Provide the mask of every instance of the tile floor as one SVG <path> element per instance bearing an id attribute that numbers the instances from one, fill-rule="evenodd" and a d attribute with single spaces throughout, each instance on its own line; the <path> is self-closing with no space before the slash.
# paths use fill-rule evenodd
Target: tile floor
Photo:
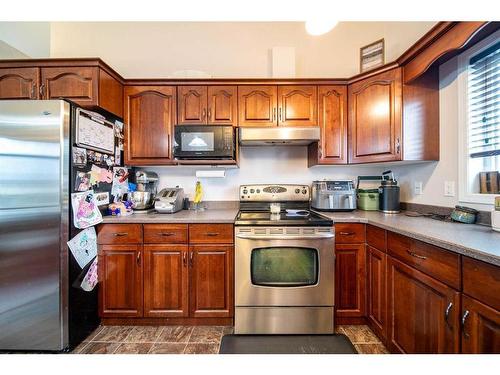
<path id="1" fill-rule="evenodd" d="M 233 332 L 233 327 L 217 326 L 162 326 L 158 327 L 146 326 L 101 326 L 94 332 L 71 353 L 78 354 L 214 354 L 218 353 L 222 336 Z M 384 346 L 367 326 L 356 326 L 344 325 L 337 327 L 337 332 L 345 334 L 355 346 L 359 353 L 366 354 L 383 354 L 388 352 Z"/>

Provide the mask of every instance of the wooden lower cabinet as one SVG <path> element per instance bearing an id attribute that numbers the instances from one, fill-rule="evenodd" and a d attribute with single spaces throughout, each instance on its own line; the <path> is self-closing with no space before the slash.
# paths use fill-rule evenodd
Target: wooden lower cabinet
<path id="1" fill-rule="evenodd" d="M 385 342 L 387 335 L 387 309 L 386 286 L 386 269 L 387 255 L 383 252 L 367 244 L 366 249 L 367 263 L 366 267 L 367 279 L 367 318 L 370 326 L 377 336 Z"/>
<path id="2" fill-rule="evenodd" d="M 336 244 L 335 251 L 336 255 L 335 264 L 335 304 L 336 318 L 340 318 L 340 323 L 357 323 L 356 319 L 362 319 L 365 315 L 366 288 L 365 277 L 366 258 L 365 255 L 365 243 L 361 244 Z"/>
<path id="3" fill-rule="evenodd" d="M 462 347 L 462 353 L 473 354 L 487 353 L 492 354 L 500 354 L 500 311 L 499 311 L 463 294 L 462 299 L 462 315 L 461 319 L 462 327 L 462 337 L 461 341 Z"/>
<path id="4" fill-rule="evenodd" d="M 99 292 L 99 312 L 101 317 L 141 317 L 143 314 L 143 274 L 142 245 L 132 244 L 124 245 L 100 245 L 99 250 L 99 260 L 98 258 L 100 283 Z"/>
<path id="5" fill-rule="evenodd" d="M 190 265 L 190 315 L 193 317 L 233 317 L 233 245 L 194 245 L 190 247 L 189 261 Z"/>
<path id="6" fill-rule="evenodd" d="M 186 317 L 189 315 L 188 296 L 188 245 L 154 245 L 146 244 L 144 247 L 144 317 Z"/>
<path id="7" fill-rule="evenodd" d="M 387 288 L 389 317 L 388 321 L 389 327 L 389 336 L 387 340 L 388 349 L 392 352 L 409 353 L 430 353 L 434 354 L 447 353 L 458 353 L 460 346 L 459 309 L 460 303 L 460 293 L 452 288 L 389 256 L 387 263 Z"/>

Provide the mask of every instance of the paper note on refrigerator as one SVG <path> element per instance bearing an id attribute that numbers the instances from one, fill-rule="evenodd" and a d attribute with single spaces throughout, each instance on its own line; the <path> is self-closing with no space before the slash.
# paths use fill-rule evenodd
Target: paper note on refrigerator
<path id="1" fill-rule="evenodd" d="M 98 272 L 97 268 L 98 258 L 96 257 L 89 268 L 88 272 L 87 273 L 83 279 L 81 285 L 80 285 L 82 289 L 88 292 L 92 291 L 94 289 L 98 282 Z"/>
<path id="2" fill-rule="evenodd" d="M 94 227 L 90 227 L 82 231 L 74 237 L 69 241 L 67 243 L 70 250 L 78 264 L 82 270 L 97 254 L 97 241 L 96 232 Z"/>

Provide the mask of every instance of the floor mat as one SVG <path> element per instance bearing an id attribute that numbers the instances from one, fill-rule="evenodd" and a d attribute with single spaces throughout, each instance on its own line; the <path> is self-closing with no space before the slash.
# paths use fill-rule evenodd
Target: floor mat
<path id="1" fill-rule="evenodd" d="M 323 335 L 239 335 L 233 334 L 223 336 L 222 339 L 219 354 L 357 354 L 356 349 L 347 337 L 341 334 Z"/>

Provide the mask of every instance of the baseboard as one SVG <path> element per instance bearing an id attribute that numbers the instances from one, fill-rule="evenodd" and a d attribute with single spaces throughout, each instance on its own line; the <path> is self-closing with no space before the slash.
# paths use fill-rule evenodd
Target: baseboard
<path id="1" fill-rule="evenodd" d="M 233 318 L 101 318 L 101 325 L 131 325 L 144 326 L 167 325 L 184 325 L 191 326 L 202 325 L 225 326 L 233 326 Z"/>

